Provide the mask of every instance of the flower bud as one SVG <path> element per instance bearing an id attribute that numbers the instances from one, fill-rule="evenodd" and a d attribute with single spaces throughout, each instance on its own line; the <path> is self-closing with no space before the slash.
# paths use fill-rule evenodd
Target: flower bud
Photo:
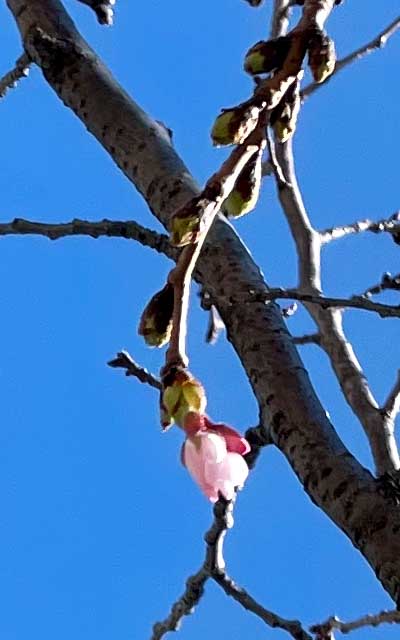
<path id="1" fill-rule="evenodd" d="M 275 133 L 280 142 L 286 142 L 293 134 L 296 128 L 297 119 L 300 109 L 301 102 L 300 93 L 300 83 L 298 79 L 290 85 L 290 86 L 275 109 L 271 112 L 270 123 L 274 128 Z"/>
<path id="2" fill-rule="evenodd" d="M 174 300 L 174 293 L 173 286 L 167 282 L 164 288 L 153 296 L 142 313 L 138 329 L 138 333 L 143 336 L 147 345 L 154 347 L 161 347 L 169 342 L 172 329 L 172 320 Z"/>
<path id="3" fill-rule="evenodd" d="M 179 426 L 183 427 L 186 416 L 190 413 L 202 414 L 205 410 L 207 400 L 203 386 L 188 372 L 182 369 L 176 369 L 168 374 L 163 381 L 163 389 L 161 397 L 161 422 L 164 429 L 174 422 Z"/>
<path id="4" fill-rule="evenodd" d="M 264 0 L 245 0 L 251 5 L 249 6 L 257 7 L 261 5 L 263 1 Z"/>
<path id="5" fill-rule="evenodd" d="M 223 207 L 225 213 L 228 217 L 239 218 L 254 209 L 257 203 L 260 189 L 262 173 L 262 149 L 252 156 L 239 175 L 233 189 L 228 197 L 225 201 Z"/>
<path id="6" fill-rule="evenodd" d="M 241 144 L 255 128 L 257 126 L 260 110 L 256 107 L 250 107 L 246 106 L 222 110 L 222 112 L 215 121 L 211 133 L 211 137 L 214 145 L 222 145 Z"/>
<path id="7" fill-rule="evenodd" d="M 289 50 L 291 41 L 289 36 L 284 36 L 266 41 L 260 41 L 250 48 L 246 54 L 244 61 L 244 70 L 251 75 L 256 75 L 262 73 L 268 73 L 277 68 L 282 66 Z"/>
<path id="8" fill-rule="evenodd" d="M 335 68 L 336 60 L 335 46 L 333 40 L 324 32 L 320 31 L 316 31 L 310 39 L 308 50 L 308 62 L 314 79 L 317 83 L 321 83 L 332 74 Z"/>

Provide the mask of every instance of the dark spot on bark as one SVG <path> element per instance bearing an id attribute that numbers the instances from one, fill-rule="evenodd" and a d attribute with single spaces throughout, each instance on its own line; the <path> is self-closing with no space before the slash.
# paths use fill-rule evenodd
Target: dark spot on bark
<path id="1" fill-rule="evenodd" d="M 146 148 L 146 144 L 147 143 L 143 142 L 139 144 L 137 148 L 137 151 L 141 152 L 142 151 Z"/>
<path id="2" fill-rule="evenodd" d="M 122 135 L 124 133 L 124 129 L 122 128 L 118 128 L 116 134 L 118 135 Z"/>
<path id="3" fill-rule="evenodd" d="M 127 170 L 129 166 L 129 162 L 126 160 L 124 160 L 122 164 L 124 170 Z"/>
<path id="4" fill-rule="evenodd" d="M 267 405 L 271 404 L 274 399 L 274 394 L 269 394 L 266 399 L 266 403 Z"/>
<path id="5" fill-rule="evenodd" d="M 82 98 L 84 99 L 81 99 L 79 106 L 82 110 L 86 105 L 86 99 Z"/>
<path id="6" fill-rule="evenodd" d="M 324 503 L 327 501 L 329 493 L 328 491 L 325 491 L 323 495 L 321 497 L 321 502 Z"/>
<path id="7" fill-rule="evenodd" d="M 357 527 L 356 527 L 353 532 L 353 540 L 356 546 L 359 546 L 362 533 L 362 532 L 361 528 Z"/>
<path id="8" fill-rule="evenodd" d="M 289 449 L 289 453 L 292 457 L 295 451 L 296 451 L 297 447 L 296 445 L 292 445 Z"/>
<path id="9" fill-rule="evenodd" d="M 336 499 L 340 498 L 340 497 L 346 490 L 348 486 L 348 482 L 345 480 L 344 480 L 337 486 L 333 492 L 333 498 Z"/>
<path id="10" fill-rule="evenodd" d="M 382 516 L 381 518 L 370 527 L 370 531 L 372 535 L 373 534 L 386 528 L 388 523 L 388 519 L 386 516 Z"/>
<path id="11" fill-rule="evenodd" d="M 393 534 L 397 534 L 398 533 L 400 529 L 400 525 L 397 525 L 393 526 L 392 530 Z"/>
<path id="12" fill-rule="evenodd" d="M 111 145 L 109 148 L 111 154 L 115 154 L 115 146 Z"/>
<path id="13" fill-rule="evenodd" d="M 167 197 L 170 199 L 174 198 L 178 194 L 180 190 L 180 186 L 172 189 L 168 192 Z"/>
<path id="14" fill-rule="evenodd" d="M 82 114 L 82 118 L 85 119 L 87 119 L 88 115 L 88 112 L 86 111 L 85 110 Z"/>
<path id="15" fill-rule="evenodd" d="M 130 169 L 130 175 L 134 178 L 136 177 L 138 169 L 138 167 L 139 166 L 135 165 Z"/>
<path id="16" fill-rule="evenodd" d="M 278 411 L 273 415 L 272 420 L 272 425 L 275 431 L 278 432 L 282 422 L 284 422 L 285 418 L 285 415 L 283 411 Z"/>
<path id="17" fill-rule="evenodd" d="M 330 467 L 325 467 L 325 468 L 321 470 L 321 479 L 324 479 L 328 477 L 331 473 L 333 469 Z"/>
<path id="18" fill-rule="evenodd" d="M 147 190 L 146 195 L 147 199 L 151 199 L 155 192 L 157 187 L 157 179 L 153 179 L 150 183 Z"/>

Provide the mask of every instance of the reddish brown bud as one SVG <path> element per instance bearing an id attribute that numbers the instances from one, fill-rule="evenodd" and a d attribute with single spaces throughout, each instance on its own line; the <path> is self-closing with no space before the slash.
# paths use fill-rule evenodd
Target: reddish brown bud
<path id="1" fill-rule="evenodd" d="M 325 32 L 319 31 L 315 31 L 310 39 L 308 49 L 308 63 L 312 72 L 314 80 L 318 83 L 322 82 L 332 74 L 335 68 L 336 60 L 335 46 L 333 41 Z"/>
<path id="2" fill-rule="evenodd" d="M 167 282 L 164 288 L 153 296 L 142 313 L 138 330 L 139 335 L 143 336 L 145 341 L 149 346 L 158 347 L 163 346 L 169 342 L 172 329 L 172 319 L 174 300 L 174 293 L 173 286 Z"/>
<path id="3" fill-rule="evenodd" d="M 262 73 L 268 73 L 277 68 L 282 66 L 285 60 L 290 47 L 291 41 L 290 36 L 285 36 L 265 41 L 260 41 L 250 48 L 246 54 L 244 61 L 244 68 L 246 72 L 252 75 L 256 75 Z"/>
<path id="4" fill-rule="evenodd" d="M 271 112 L 270 123 L 274 128 L 275 133 L 278 139 L 282 142 L 287 141 L 293 134 L 296 128 L 297 118 L 299 113 L 301 101 L 300 94 L 300 83 L 298 79 L 290 85 L 290 86 L 275 109 Z"/>

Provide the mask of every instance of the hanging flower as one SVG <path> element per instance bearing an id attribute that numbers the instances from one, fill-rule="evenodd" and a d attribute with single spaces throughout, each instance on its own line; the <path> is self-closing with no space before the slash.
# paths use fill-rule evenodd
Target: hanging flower
<path id="1" fill-rule="evenodd" d="M 207 497 L 213 502 L 217 502 L 220 492 L 228 501 L 234 498 L 236 490 L 242 488 L 248 474 L 248 467 L 243 457 L 250 449 L 249 443 L 237 432 L 224 424 L 219 423 L 215 424 L 206 416 L 190 412 L 186 417 L 184 426 L 187 436 L 182 448 L 182 462 Z"/>

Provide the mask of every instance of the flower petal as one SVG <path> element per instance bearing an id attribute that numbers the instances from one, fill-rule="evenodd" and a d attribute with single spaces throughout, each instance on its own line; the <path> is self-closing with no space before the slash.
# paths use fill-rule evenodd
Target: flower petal
<path id="1" fill-rule="evenodd" d="M 230 452 L 235 452 L 244 455 L 249 452 L 251 448 L 250 445 L 245 438 L 242 437 L 239 432 L 228 426 L 222 423 L 214 423 L 206 417 L 205 422 L 208 429 L 215 431 L 225 439 L 227 450 Z"/>

